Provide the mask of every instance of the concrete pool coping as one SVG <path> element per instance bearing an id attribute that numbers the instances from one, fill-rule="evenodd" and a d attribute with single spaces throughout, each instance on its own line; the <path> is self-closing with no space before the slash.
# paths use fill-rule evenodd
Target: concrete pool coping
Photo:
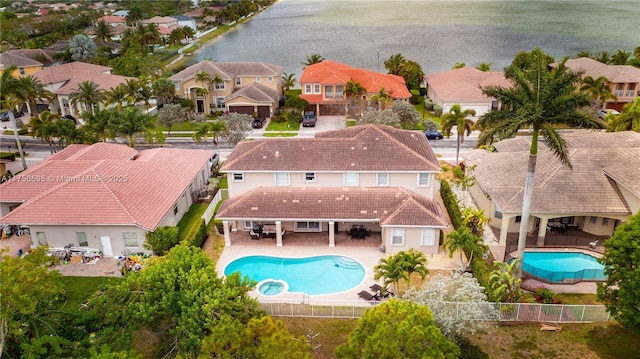
<path id="1" fill-rule="evenodd" d="M 216 264 L 216 270 L 219 275 L 223 275 L 225 267 L 232 261 L 242 257 L 258 255 L 293 258 L 299 258 L 326 255 L 337 255 L 349 257 L 356 260 L 362 264 L 365 270 L 364 281 L 352 289 L 337 293 L 322 295 L 307 295 L 303 293 L 293 293 L 289 292 L 274 296 L 262 296 L 255 289 L 249 293 L 261 302 L 279 302 L 312 304 L 326 302 L 346 302 L 350 304 L 368 306 L 370 302 L 360 299 L 357 293 L 363 290 L 371 292 L 370 286 L 376 283 L 383 284 L 373 279 L 374 275 L 373 270 L 381 258 L 388 258 L 387 254 L 380 252 L 378 247 L 356 247 L 340 246 L 332 247 L 286 246 L 278 247 L 274 246 L 252 245 L 232 246 L 225 247 Z M 459 260 L 456 253 L 452 259 L 445 254 L 427 254 L 427 268 L 437 270 L 453 270 L 459 268 Z"/>

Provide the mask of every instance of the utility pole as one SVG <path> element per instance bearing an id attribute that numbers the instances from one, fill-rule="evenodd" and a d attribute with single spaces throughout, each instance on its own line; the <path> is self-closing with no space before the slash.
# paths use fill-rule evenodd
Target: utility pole
<path id="1" fill-rule="evenodd" d="M 379 74 L 380 70 L 380 56 L 379 49 L 377 49 L 377 71 Z"/>

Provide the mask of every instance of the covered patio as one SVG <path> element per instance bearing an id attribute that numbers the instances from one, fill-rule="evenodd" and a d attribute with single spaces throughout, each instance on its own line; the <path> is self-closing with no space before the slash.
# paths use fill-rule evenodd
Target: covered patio
<path id="1" fill-rule="evenodd" d="M 282 238 L 282 242 L 284 246 L 288 245 L 305 247 L 316 246 L 327 246 L 329 235 L 327 232 L 302 232 L 286 231 Z M 376 232 L 372 231 L 364 238 L 354 238 L 348 235 L 346 231 L 341 231 L 334 234 L 335 246 L 341 246 L 358 247 L 379 248 L 382 243 L 382 239 L 381 232 Z M 233 245 L 244 246 L 276 246 L 276 238 L 266 238 L 260 237 L 256 239 L 251 236 L 248 231 L 231 231 L 230 238 Z"/>
<path id="2" fill-rule="evenodd" d="M 604 252 L 603 242 L 610 236 L 598 236 L 583 231 L 575 227 L 568 227 L 562 231 L 553 231 L 546 233 L 544 245 L 540 247 L 537 242 L 537 233 L 527 233 L 526 248 L 577 248 L 600 253 Z M 505 255 L 517 249 L 518 236 L 518 232 L 509 232 L 507 235 Z M 500 229 L 495 227 L 490 227 L 493 232 L 498 237 L 500 233 Z"/>

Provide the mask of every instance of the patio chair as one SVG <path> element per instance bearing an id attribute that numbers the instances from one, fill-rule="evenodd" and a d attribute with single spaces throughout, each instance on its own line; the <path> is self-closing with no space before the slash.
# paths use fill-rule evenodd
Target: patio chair
<path id="1" fill-rule="evenodd" d="M 251 239 L 256 240 L 260 239 L 260 234 L 255 232 L 252 228 L 249 233 L 251 237 Z"/>
<path id="2" fill-rule="evenodd" d="M 368 292 L 364 290 L 358 293 L 358 295 L 359 297 L 368 301 L 377 300 L 378 300 L 377 296 Z"/>
<path id="3" fill-rule="evenodd" d="M 596 241 L 589 242 L 589 248 L 595 249 L 598 244 L 599 240 L 594 240 Z"/>

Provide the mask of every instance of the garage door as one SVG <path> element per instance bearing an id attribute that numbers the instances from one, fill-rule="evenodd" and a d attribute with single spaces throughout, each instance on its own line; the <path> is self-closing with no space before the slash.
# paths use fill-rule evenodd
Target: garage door
<path id="1" fill-rule="evenodd" d="M 258 106 L 258 117 L 263 118 L 269 118 L 270 116 L 270 107 L 268 106 Z"/>
<path id="2" fill-rule="evenodd" d="M 254 107 L 252 106 L 229 106 L 229 111 L 232 112 L 243 114 L 247 114 L 253 116 L 254 111 Z"/>
<path id="3" fill-rule="evenodd" d="M 344 115 L 345 113 L 345 108 L 343 104 L 335 104 L 333 105 L 319 105 L 319 115 Z"/>

